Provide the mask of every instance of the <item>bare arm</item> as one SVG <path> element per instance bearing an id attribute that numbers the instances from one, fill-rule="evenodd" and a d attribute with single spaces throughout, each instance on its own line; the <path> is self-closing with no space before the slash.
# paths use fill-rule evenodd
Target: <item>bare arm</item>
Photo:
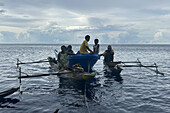
<path id="1" fill-rule="evenodd" d="M 58 55 L 58 59 L 56 60 L 60 61 L 60 52 Z"/>
<path id="2" fill-rule="evenodd" d="M 92 54 L 92 50 L 87 46 L 86 47 Z"/>
<path id="3" fill-rule="evenodd" d="M 103 56 L 106 55 L 106 51 L 101 54 L 99 54 L 99 56 Z"/>
<path id="4" fill-rule="evenodd" d="M 99 56 L 105 56 L 103 54 L 99 54 Z"/>

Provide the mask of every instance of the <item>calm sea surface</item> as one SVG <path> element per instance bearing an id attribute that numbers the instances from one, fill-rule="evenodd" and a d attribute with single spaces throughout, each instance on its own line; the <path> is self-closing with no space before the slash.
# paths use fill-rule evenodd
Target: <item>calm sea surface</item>
<path id="1" fill-rule="evenodd" d="M 120 76 L 110 77 L 106 77 L 102 70 L 103 70 L 103 62 L 102 64 L 103 57 L 97 62 L 94 68 L 98 73 L 94 80 L 88 81 L 87 82 L 81 81 L 77 81 L 69 79 L 60 78 L 54 75 L 41 77 L 33 78 L 22 79 L 21 84 L 22 95 L 17 92 L 3 99 L 0 99 L 0 113 L 52 113 L 58 108 L 60 113 L 170 113 L 170 45 L 112 45 L 115 51 L 115 61 L 136 61 L 137 57 L 142 63 L 147 65 L 155 63 L 159 66 L 159 70 L 165 73 L 165 76 L 155 74 L 154 72 L 144 68 L 133 67 L 133 68 L 128 67 L 124 67 L 122 72 Z M 11 88 L 19 86 L 19 82 L 17 78 L 18 74 L 16 66 L 17 58 L 23 62 L 38 61 L 46 58 L 50 56 L 55 57 L 54 53 L 54 49 L 60 50 L 60 45 L 0 45 L 0 92 L 4 91 Z M 40 63 L 38 64 L 32 64 L 22 65 L 22 71 L 29 74 L 49 73 L 49 63 Z M 100 54 L 106 49 L 107 45 L 100 45 Z M 79 49 L 79 45 L 73 45 L 73 49 L 75 52 Z"/>

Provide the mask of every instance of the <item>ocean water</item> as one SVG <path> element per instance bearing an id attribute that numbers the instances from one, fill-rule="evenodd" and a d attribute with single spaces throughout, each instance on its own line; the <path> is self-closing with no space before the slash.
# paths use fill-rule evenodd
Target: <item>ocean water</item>
<path id="1" fill-rule="evenodd" d="M 0 113 L 53 113 L 57 109 L 59 109 L 59 113 L 170 113 L 170 49 L 170 45 L 112 45 L 115 52 L 115 61 L 136 61 L 138 58 L 144 65 L 151 65 L 155 63 L 159 66 L 158 69 L 166 75 L 158 75 L 154 72 L 145 68 L 133 67 L 123 67 L 123 70 L 120 76 L 106 77 L 103 71 L 103 57 L 97 62 L 94 68 L 98 73 L 94 79 L 90 81 L 77 81 L 70 79 L 60 78 L 54 75 L 41 77 L 31 78 L 22 79 L 21 84 L 17 78 L 19 74 L 16 70 L 17 70 L 16 64 L 18 59 L 23 62 L 37 61 L 45 59 L 50 56 L 55 57 L 54 53 L 54 49 L 60 50 L 60 45 L 16 45 L 4 44 L 0 46 L 0 88 L 0 92 L 21 85 L 22 94 L 18 91 L 11 95 L 4 98 L 5 99 L 0 99 Z M 37 64 L 31 64 L 21 65 L 22 72 L 29 74 L 34 74 L 49 73 L 49 63 L 39 63 Z M 100 54 L 107 48 L 107 45 L 100 45 Z M 75 52 L 79 50 L 79 45 L 73 45 L 73 49 Z"/>

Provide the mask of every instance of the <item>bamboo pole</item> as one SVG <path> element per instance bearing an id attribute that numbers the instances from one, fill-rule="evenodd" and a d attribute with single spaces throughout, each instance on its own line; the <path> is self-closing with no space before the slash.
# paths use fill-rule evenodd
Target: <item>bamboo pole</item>
<path id="1" fill-rule="evenodd" d="M 156 66 L 150 66 L 138 65 L 118 65 L 121 67 L 158 67 Z"/>
<path id="2" fill-rule="evenodd" d="M 32 75 L 22 76 L 18 77 L 19 79 L 22 78 L 26 78 L 37 77 L 44 76 L 57 75 L 66 74 L 77 73 L 75 72 L 59 72 L 57 73 L 52 73 L 42 74 Z"/>
<path id="3" fill-rule="evenodd" d="M 137 61 L 120 61 L 120 63 L 140 63 Z"/>
<path id="4" fill-rule="evenodd" d="M 41 61 L 29 62 L 22 63 L 24 62 L 19 62 L 18 61 L 17 66 L 23 64 L 29 64 L 38 63 L 49 62 L 48 60 L 41 60 L 43 61 L 39 60 Z"/>

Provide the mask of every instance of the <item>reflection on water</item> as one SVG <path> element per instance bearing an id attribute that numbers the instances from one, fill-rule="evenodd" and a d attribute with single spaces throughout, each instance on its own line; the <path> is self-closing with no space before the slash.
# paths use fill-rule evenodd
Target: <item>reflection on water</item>
<path id="1" fill-rule="evenodd" d="M 95 91 L 94 89 L 95 87 L 99 87 L 100 85 L 97 81 L 97 79 L 95 78 L 93 78 L 89 80 L 77 80 L 73 79 L 60 76 L 59 79 L 59 88 L 62 89 L 66 89 L 73 90 L 82 95 L 86 95 L 87 98 L 91 100 L 93 99 L 95 95 Z M 63 91 L 62 93 L 64 93 Z"/>
<path id="2" fill-rule="evenodd" d="M 109 79 L 113 78 L 114 80 L 121 83 L 122 85 L 123 81 L 123 77 L 122 79 L 121 74 L 118 74 L 113 71 L 109 72 L 105 71 L 104 74 L 105 77 Z"/>
<path id="3" fill-rule="evenodd" d="M 21 100 L 19 100 L 15 98 L 14 99 L 10 98 L 0 98 L 0 108 L 16 108 L 13 106 L 8 104 L 15 104 L 19 102 Z"/>

